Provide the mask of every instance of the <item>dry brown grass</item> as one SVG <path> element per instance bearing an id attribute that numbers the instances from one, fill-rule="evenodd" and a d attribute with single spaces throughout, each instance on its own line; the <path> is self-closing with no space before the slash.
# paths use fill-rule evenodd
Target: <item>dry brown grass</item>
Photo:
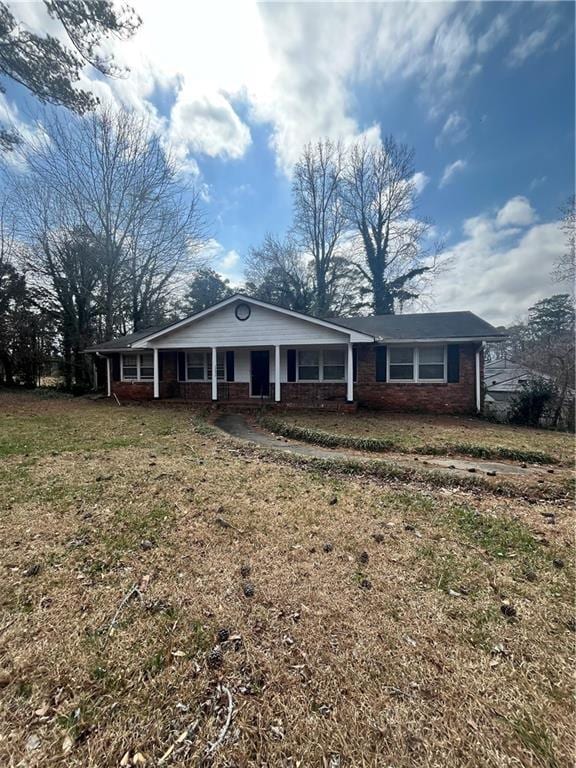
<path id="1" fill-rule="evenodd" d="M 518 451 L 541 452 L 549 455 L 562 464 L 574 466 L 574 435 L 566 433 L 547 430 L 539 430 L 492 423 L 473 417 L 440 416 L 417 414 L 402 414 L 363 410 L 353 414 L 342 414 L 317 411 L 283 412 L 280 418 L 287 423 L 340 435 L 347 435 L 363 438 L 378 438 L 392 441 L 395 450 L 421 451 L 427 448 L 436 449 L 461 444 L 490 448 L 503 447 Z"/>
<path id="2" fill-rule="evenodd" d="M 572 764 L 571 654 L 573 649 L 571 510 L 550 503 L 531 504 L 441 488 L 430 489 L 322 474 L 310 469 L 279 464 L 212 433 L 192 414 L 67 401 L 41 402 L 33 397 L 3 403 L 26 433 L 41 413 L 43 430 L 67 417 L 91 432 L 91 447 L 50 454 L 46 434 L 38 451 L 14 452 L 0 464 L 2 575 L 0 597 L 0 766 L 118 766 L 124 755 L 140 752 L 151 767 L 191 722 L 198 720 L 196 736 L 173 753 L 167 765 L 198 765 L 209 741 L 215 740 L 225 715 L 225 699 L 216 695 L 218 682 L 228 686 L 234 701 L 233 725 L 211 764 L 215 766 L 567 766 Z M 142 598 L 128 601 L 110 638 L 106 631 L 127 590 L 151 576 Z M 211 668 L 207 659 L 223 626 L 242 640 L 223 644 L 223 666 Z M 249 562 L 255 597 L 243 596 L 240 566 Z M 135 445 L 106 447 L 121 430 L 134 435 Z M 514 620 L 501 614 L 502 599 L 508 599 L 518 613 Z M 41 566 L 37 575 L 25 575 L 31 565 Z"/>

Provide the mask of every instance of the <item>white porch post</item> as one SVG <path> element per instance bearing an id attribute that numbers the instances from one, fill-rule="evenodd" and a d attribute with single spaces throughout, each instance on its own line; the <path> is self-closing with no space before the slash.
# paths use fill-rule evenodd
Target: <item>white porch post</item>
<path id="1" fill-rule="evenodd" d="M 281 402 L 281 392 L 280 369 L 280 346 L 276 344 L 275 349 L 275 367 L 274 371 L 275 393 L 275 402 Z"/>
<path id="2" fill-rule="evenodd" d="M 347 348 L 347 374 L 346 378 L 347 388 L 347 393 L 346 397 L 348 402 L 353 402 L 354 397 L 353 394 L 353 347 L 352 342 L 349 342 Z"/>
<path id="3" fill-rule="evenodd" d="M 154 399 L 158 399 L 160 396 L 159 373 L 159 352 L 158 348 L 154 348 L 153 352 L 154 354 Z"/>
<path id="4" fill-rule="evenodd" d="M 107 396 L 110 397 L 112 396 L 112 364 L 111 359 L 109 356 L 106 358 L 107 380 Z"/>
<path id="5" fill-rule="evenodd" d="M 217 348 L 212 346 L 212 367 L 211 390 L 211 397 L 213 401 L 217 401 L 218 397 L 217 386 Z"/>
<path id="6" fill-rule="evenodd" d="M 481 364 L 480 366 L 482 345 L 481 345 L 476 352 L 475 359 L 475 381 L 476 409 L 479 414 L 481 410 Z"/>

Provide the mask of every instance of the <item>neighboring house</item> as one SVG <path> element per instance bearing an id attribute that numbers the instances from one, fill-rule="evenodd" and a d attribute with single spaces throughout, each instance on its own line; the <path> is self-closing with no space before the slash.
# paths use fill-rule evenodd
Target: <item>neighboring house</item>
<path id="1" fill-rule="evenodd" d="M 520 363 L 512 361 L 506 358 L 501 358 L 485 363 L 484 369 L 484 410 L 487 415 L 502 421 L 507 420 L 513 400 L 522 389 L 523 384 L 535 379 L 552 379 L 547 375 L 536 371 Z M 569 390 L 566 404 L 563 408 L 563 417 L 568 419 L 571 403 L 574 393 Z"/>
<path id="2" fill-rule="evenodd" d="M 189 317 L 158 328 L 150 328 L 85 350 L 107 359 L 107 395 L 129 400 L 168 399 L 201 402 L 225 402 L 245 403 L 260 400 L 284 404 L 327 408 L 354 407 L 358 404 L 391 410 L 451 413 L 473 413 L 480 410 L 484 342 L 504 338 L 494 327 L 470 312 L 455 312 L 320 319 L 237 294 Z"/>

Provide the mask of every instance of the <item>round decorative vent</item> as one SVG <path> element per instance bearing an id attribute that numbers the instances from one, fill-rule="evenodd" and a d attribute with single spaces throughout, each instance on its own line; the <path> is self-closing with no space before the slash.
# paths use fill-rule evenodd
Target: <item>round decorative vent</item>
<path id="1" fill-rule="evenodd" d="M 238 320 L 243 321 L 247 320 L 250 316 L 251 312 L 251 309 L 249 305 L 245 303 L 241 303 L 236 306 L 235 311 L 235 315 Z"/>

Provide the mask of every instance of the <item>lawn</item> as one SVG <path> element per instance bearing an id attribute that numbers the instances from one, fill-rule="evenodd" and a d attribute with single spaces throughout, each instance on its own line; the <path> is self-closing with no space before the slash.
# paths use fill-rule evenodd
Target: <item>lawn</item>
<path id="1" fill-rule="evenodd" d="M 539 430 L 492 423 L 473 417 L 461 417 L 387 413 L 375 411 L 360 411 L 355 414 L 344 414 L 314 411 L 306 412 L 287 412 L 273 419 L 293 428 L 309 430 L 313 433 L 319 431 L 340 437 L 357 438 L 361 441 L 373 441 L 375 451 L 380 441 L 386 450 L 411 453 L 445 453 L 449 455 L 470 455 L 480 458 L 532 460 L 552 461 L 572 467 L 574 460 L 574 435 L 547 430 Z"/>
<path id="2" fill-rule="evenodd" d="M 240 766 L 568 766 L 573 764 L 573 513 L 565 503 L 503 498 L 486 491 L 385 481 L 283 461 L 219 434 L 196 412 L 0 394 L 2 579 L 0 585 L 0 765 L 52 766 L 187 765 Z"/>

